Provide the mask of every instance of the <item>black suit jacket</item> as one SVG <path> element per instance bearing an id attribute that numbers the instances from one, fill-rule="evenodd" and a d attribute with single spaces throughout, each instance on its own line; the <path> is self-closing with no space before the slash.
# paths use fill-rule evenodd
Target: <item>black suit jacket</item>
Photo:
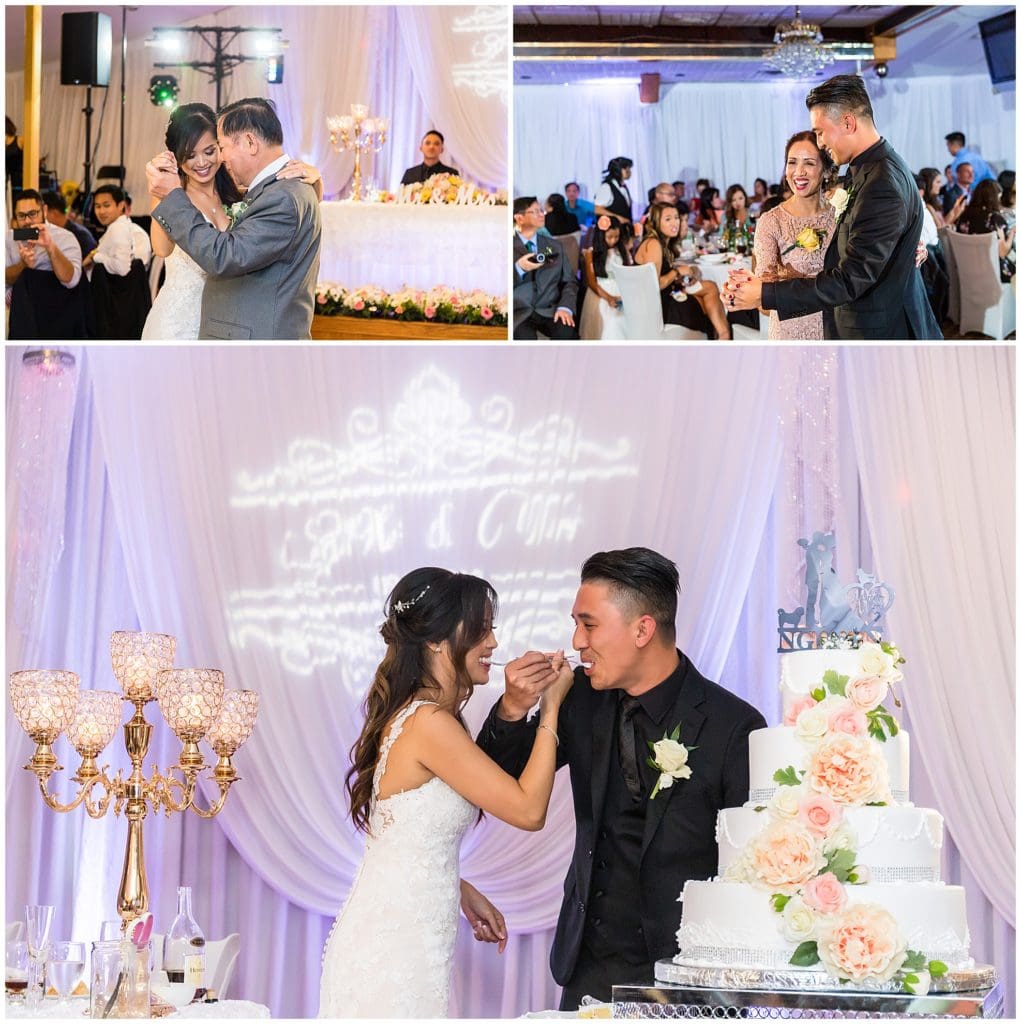
<path id="1" fill-rule="evenodd" d="M 933 315 L 914 258 L 923 223 L 923 206 L 911 170 L 883 139 L 851 163 L 851 198 L 827 250 L 823 272 L 812 278 L 763 283 L 762 307 L 777 310 L 780 320 L 822 311 L 826 339 L 943 339 Z"/>
<path id="2" fill-rule="evenodd" d="M 669 730 L 681 723 L 680 742 L 697 748 L 690 753 L 691 778 L 677 781 L 648 802 L 639 875 L 634 881 L 633 899 L 638 901 L 650 962 L 674 956 L 682 906 L 677 901 L 687 879 L 706 879 L 718 873 L 718 849 L 715 837 L 717 813 L 721 808 L 743 804 L 748 797 L 748 734 L 766 723 L 756 708 L 701 675 L 680 651 L 683 684 L 667 720 Z M 580 949 L 590 891 L 596 835 L 600 827 L 610 771 L 619 772 L 615 727 L 618 691 L 594 691 L 581 669 L 577 669 L 574 685 L 559 712 L 557 766 L 569 766 L 576 823 L 575 852 L 564 883 L 564 895 L 551 954 L 552 973 L 557 982 L 565 985 L 572 976 Z M 515 724 L 499 721 L 495 704 L 479 734 L 478 745 L 509 773 L 519 776 L 532 749 L 539 716 Z"/>
<path id="3" fill-rule="evenodd" d="M 566 258 L 560 242 L 546 235 L 537 234 L 534 239 L 538 252 L 553 251 L 557 258 L 549 260 L 537 270 L 521 275 L 515 266 L 513 273 L 515 277 L 513 296 L 513 323 L 515 328 L 534 313 L 551 318 L 558 307 L 568 307 L 574 315 L 576 308 L 578 282 Z M 515 263 L 528 251 L 515 230 L 513 237 L 513 259 Z"/>
<path id="4" fill-rule="evenodd" d="M 445 173 L 456 177 L 459 173 L 455 168 L 444 165 L 440 162 L 430 167 L 426 166 L 424 162 L 407 169 L 401 180 L 401 186 L 416 183 L 423 183 L 432 175 Z"/>

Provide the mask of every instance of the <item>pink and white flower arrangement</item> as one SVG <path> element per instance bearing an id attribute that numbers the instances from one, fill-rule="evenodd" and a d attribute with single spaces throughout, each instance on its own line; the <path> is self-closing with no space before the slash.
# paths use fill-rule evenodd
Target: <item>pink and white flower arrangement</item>
<path id="1" fill-rule="evenodd" d="M 890 796 L 887 764 L 870 738 L 836 734 L 825 739 L 811 754 L 806 779 L 809 786 L 817 792 L 826 794 L 838 803 L 850 806 L 860 806 L 870 803 L 889 802 Z"/>
<path id="2" fill-rule="evenodd" d="M 452 324 L 468 324 L 498 327 L 507 326 L 507 296 L 492 295 L 482 290 L 460 291 L 441 284 L 428 290 L 403 287 L 393 293 L 373 284 L 351 289 L 330 282 L 319 282 L 315 295 L 316 314 L 324 316 L 352 316 L 411 321 L 425 321 Z"/>
<path id="3" fill-rule="evenodd" d="M 794 821 L 775 821 L 751 840 L 746 851 L 746 871 L 752 884 L 770 891 L 793 894 L 824 867 L 825 860 L 819 845 L 808 830 Z"/>

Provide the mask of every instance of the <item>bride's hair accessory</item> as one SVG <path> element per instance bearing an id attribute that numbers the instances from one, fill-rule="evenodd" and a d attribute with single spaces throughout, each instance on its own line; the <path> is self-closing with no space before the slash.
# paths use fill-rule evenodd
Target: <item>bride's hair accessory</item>
<path id="1" fill-rule="evenodd" d="M 426 585 L 416 596 L 408 601 L 395 601 L 393 605 L 394 612 L 399 615 L 412 608 L 424 595 L 430 589 L 430 585 Z"/>

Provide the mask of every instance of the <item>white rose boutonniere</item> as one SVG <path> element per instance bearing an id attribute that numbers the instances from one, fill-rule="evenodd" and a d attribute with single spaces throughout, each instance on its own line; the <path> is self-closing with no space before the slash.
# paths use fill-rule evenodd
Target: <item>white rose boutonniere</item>
<path id="1" fill-rule="evenodd" d="M 230 227 L 233 228 L 243 216 L 249 205 L 246 201 L 240 200 L 224 208 L 230 222 Z"/>
<path id="2" fill-rule="evenodd" d="M 837 222 L 841 219 L 854 196 L 856 190 L 853 186 L 849 191 L 840 186 L 835 190 L 829 201 L 834 208 Z"/>
<path id="3" fill-rule="evenodd" d="M 693 773 L 688 763 L 689 752 L 697 748 L 687 747 L 679 742 L 680 723 L 671 732 L 658 741 L 647 741 L 652 754 L 647 760 L 648 765 L 661 773 L 650 795 L 650 800 L 655 798 L 661 789 L 669 788 L 676 779 L 689 779 Z"/>

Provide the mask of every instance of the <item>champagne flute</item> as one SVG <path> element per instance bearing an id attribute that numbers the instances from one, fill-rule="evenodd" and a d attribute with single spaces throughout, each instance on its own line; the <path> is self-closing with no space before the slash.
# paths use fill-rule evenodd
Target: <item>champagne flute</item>
<path id="1" fill-rule="evenodd" d="M 70 1007 L 70 998 L 75 988 L 83 977 L 85 968 L 85 950 L 84 943 L 61 941 L 53 944 L 47 970 L 48 977 L 56 990 L 59 1000 L 59 1006 L 66 1009 Z"/>
<path id="2" fill-rule="evenodd" d="M 28 980 L 28 947 L 26 942 L 21 940 L 11 940 L 6 943 L 5 989 L 8 1000 L 12 1005 L 16 1003 L 24 1003 Z"/>
<path id="3" fill-rule="evenodd" d="M 43 995 L 42 987 L 44 979 L 50 932 L 54 911 L 54 905 L 26 905 L 27 939 L 30 962 L 28 997 L 28 1005 L 36 1007 L 40 1005 Z"/>

